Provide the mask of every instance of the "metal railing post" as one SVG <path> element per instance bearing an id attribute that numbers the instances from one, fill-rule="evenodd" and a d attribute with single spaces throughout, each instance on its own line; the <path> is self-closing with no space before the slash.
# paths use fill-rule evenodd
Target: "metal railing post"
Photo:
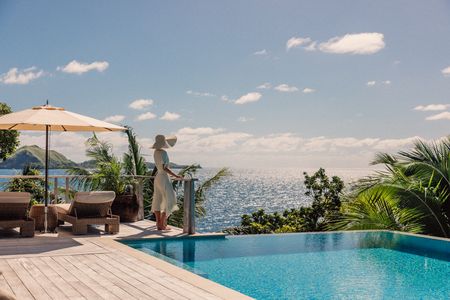
<path id="1" fill-rule="evenodd" d="M 184 183 L 184 205 L 183 228 L 183 233 L 191 234 L 195 234 L 195 180 L 187 179 Z"/>
<path id="2" fill-rule="evenodd" d="M 54 178 L 54 202 L 55 204 L 58 203 L 58 178 Z"/>
<path id="3" fill-rule="evenodd" d="M 142 178 L 139 178 L 136 183 L 135 190 L 135 195 L 136 195 L 139 208 L 138 209 L 138 217 L 137 215 L 138 220 L 144 220 L 145 215 L 144 208 L 144 198 L 143 189 L 144 183 Z"/>
<path id="4" fill-rule="evenodd" d="M 70 185 L 70 181 L 69 177 L 65 177 L 65 202 L 68 203 L 69 203 L 69 197 Z"/>

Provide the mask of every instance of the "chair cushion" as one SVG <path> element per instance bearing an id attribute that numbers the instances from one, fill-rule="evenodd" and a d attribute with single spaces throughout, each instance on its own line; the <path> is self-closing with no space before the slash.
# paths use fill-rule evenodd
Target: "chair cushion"
<path id="1" fill-rule="evenodd" d="M 0 220 L 19 220 L 26 219 L 28 209 L 31 198 L 30 193 L 22 192 L 0 192 Z"/>
<path id="2" fill-rule="evenodd" d="M 31 194 L 26 192 L 0 192 L 0 203 L 29 203 L 31 199 Z"/>
<path id="3" fill-rule="evenodd" d="M 54 207 L 55 205 L 58 214 L 68 214 L 69 212 L 69 211 L 71 204 L 55 204 Z"/>
<path id="4" fill-rule="evenodd" d="M 110 209 L 113 202 L 115 198 L 115 193 L 112 191 L 94 191 L 92 192 L 77 192 L 68 210 L 68 214 L 72 216 L 76 216 L 80 218 L 105 217 Z"/>

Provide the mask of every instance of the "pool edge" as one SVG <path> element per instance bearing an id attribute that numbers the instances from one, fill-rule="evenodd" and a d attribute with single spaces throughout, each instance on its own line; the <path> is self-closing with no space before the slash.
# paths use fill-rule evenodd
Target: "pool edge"
<path id="1" fill-rule="evenodd" d="M 100 242 L 114 249 L 125 253 L 173 276 L 177 278 L 193 285 L 205 291 L 223 299 L 238 300 L 242 299 L 245 300 L 254 299 L 237 291 L 205 278 L 183 269 L 170 263 L 153 256 L 152 256 L 128 246 L 115 239 L 101 239 Z"/>

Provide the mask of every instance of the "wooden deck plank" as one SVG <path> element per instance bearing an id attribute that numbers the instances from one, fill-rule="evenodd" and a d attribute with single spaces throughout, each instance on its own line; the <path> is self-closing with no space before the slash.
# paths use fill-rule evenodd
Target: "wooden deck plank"
<path id="1" fill-rule="evenodd" d="M 130 256 L 124 255 L 120 255 L 117 253 L 112 253 L 108 255 L 117 260 L 126 260 L 133 270 L 144 276 L 149 276 L 154 281 L 177 293 L 189 298 L 190 299 L 221 299 L 211 294 L 204 291 L 187 283 L 186 282 L 183 286 L 179 286 L 182 281 L 167 274 L 160 270 L 143 263 L 135 258 Z M 174 280 L 168 280 L 169 278 Z"/>
<path id="2" fill-rule="evenodd" d="M 125 299 L 191 300 L 250 299 L 236 292 L 173 266 L 124 245 L 113 239 L 122 238 L 172 237 L 184 235 L 181 230 L 175 229 L 169 232 L 157 231 L 154 222 L 146 220 L 130 224 L 121 224 L 120 234 L 114 235 L 100 233 L 94 229 L 84 236 L 73 236 L 69 228 L 60 228 L 56 234 L 44 233 L 37 233 L 33 239 L 8 238 L 0 240 L 0 273 L 0 287 L 15 294 L 18 299 L 68 299 L 72 300 L 91 299 L 110 299 L 114 300 Z"/>
<path id="3" fill-rule="evenodd" d="M 91 259 L 95 259 L 98 263 L 100 265 L 106 270 L 113 274 L 117 277 L 131 285 L 152 299 L 161 299 L 158 297 L 163 297 L 163 299 L 170 299 L 157 291 L 157 290 L 153 289 L 147 284 L 136 278 L 133 271 L 129 272 L 120 272 L 120 269 L 116 267 L 121 263 L 117 263 L 111 264 L 111 263 L 101 259 L 96 254 L 95 257 L 91 257 Z"/>
<path id="4" fill-rule="evenodd" d="M 31 276 L 18 259 L 8 259 L 7 262 L 16 273 L 17 275 L 33 296 L 35 299 L 39 300 L 43 299 L 44 300 L 52 299 L 46 292 L 42 287 L 38 281 L 37 281 Z"/>
<path id="5" fill-rule="evenodd" d="M 64 260 L 68 263 L 65 264 L 78 279 L 88 286 L 99 295 L 100 298 L 118 300 L 122 296 L 129 296 L 123 292 L 120 288 L 111 283 L 107 280 L 100 276 L 94 271 L 88 267 L 84 264 L 80 262 L 79 257 L 70 256 L 66 256 L 59 259 Z"/>
<path id="6" fill-rule="evenodd" d="M 98 254 L 97 257 L 98 257 L 115 268 L 130 276 L 134 278 L 138 281 L 148 286 L 152 289 L 153 297 L 156 297 L 158 299 L 188 299 L 183 295 L 175 292 L 163 286 L 152 280 L 153 275 L 151 276 L 144 276 L 135 271 L 135 269 L 128 267 L 126 261 L 124 264 L 123 260 L 117 260 L 114 256 L 114 258 L 106 254 Z"/>
<path id="7" fill-rule="evenodd" d="M 96 260 L 91 258 L 90 255 L 84 255 L 79 257 L 80 261 L 87 265 L 93 270 L 98 273 L 98 275 L 103 277 L 113 284 L 118 287 L 117 291 L 122 290 L 125 295 L 118 298 L 125 299 L 152 299 L 151 297 L 143 293 L 139 290 L 125 281 L 121 279 L 114 274 L 108 271 L 98 264 Z"/>
<path id="8" fill-rule="evenodd" d="M 66 298 L 64 294 L 37 266 L 31 261 L 34 259 L 26 258 L 17 259 L 23 267 L 23 268 L 27 270 L 30 275 L 34 280 L 40 284 L 40 285 L 45 291 L 52 299 L 61 299 Z"/>
<path id="9" fill-rule="evenodd" d="M 103 285 L 103 288 L 108 290 L 112 293 L 115 298 L 120 299 L 128 299 L 132 297 L 130 293 L 129 293 L 120 286 L 110 280 L 106 276 L 105 278 L 104 272 L 100 271 L 96 266 L 94 266 L 82 256 L 75 257 L 65 257 L 66 260 L 70 260 L 73 264 L 77 264 L 82 266 L 84 272 L 90 274 L 90 278 L 95 278 L 99 284 Z"/>
<path id="10" fill-rule="evenodd" d="M 86 299 L 82 295 L 63 279 L 65 278 L 59 274 L 50 266 L 40 257 L 36 257 L 32 259 L 32 263 L 52 282 L 58 288 L 59 288 L 66 298 L 73 299 Z"/>
<path id="11" fill-rule="evenodd" d="M 10 266 L 5 259 L 0 259 L 0 269 L 6 281 L 10 287 L 14 295 L 19 299 L 35 299 L 27 288 L 23 283 L 22 281 L 15 272 Z"/>
<path id="12" fill-rule="evenodd" d="M 6 292 L 10 293 L 14 295 L 14 293 L 9 285 L 0 269 L 0 289 Z"/>
<path id="13" fill-rule="evenodd" d="M 42 261 L 46 264 L 55 272 L 62 278 L 63 278 L 65 282 L 65 286 L 69 287 L 69 289 L 75 290 L 80 296 L 72 296 L 75 298 L 80 298 L 85 299 L 90 297 L 97 296 L 97 294 L 91 290 L 75 277 L 70 270 L 65 269 L 63 264 L 59 263 L 57 260 L 60 256 L 54 257 L 41 257 Z"/>

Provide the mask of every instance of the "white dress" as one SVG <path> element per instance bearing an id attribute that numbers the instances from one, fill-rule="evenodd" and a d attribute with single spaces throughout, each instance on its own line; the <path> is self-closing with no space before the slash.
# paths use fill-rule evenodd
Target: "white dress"
<path id="1" fill-rule="evenodd" d="M 154 181 L 154 190 L 152 204 L 152 212 L 158 211 L 165 212 L 168 216 L 174 211 L 178 210 L 177 203 L 176 195 L 171 182 L 169 175 L 164 169 L 165 167 L 169 167 L 169 159 L 168 155 L 166 151 L 161 149 L 156 149 L 154 152 L 154 161 L 157 169 L 157 173 L 156 177 Z"/>

